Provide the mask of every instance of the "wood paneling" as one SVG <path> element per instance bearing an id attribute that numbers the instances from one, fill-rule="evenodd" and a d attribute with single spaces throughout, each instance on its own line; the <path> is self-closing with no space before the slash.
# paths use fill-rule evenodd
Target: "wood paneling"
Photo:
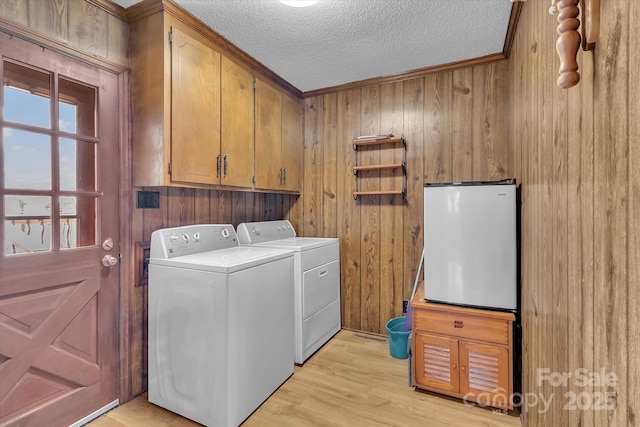
<path id="1" fill-rule="evenodd" d="M 336 218 L 338 235 L 328 237 L 339 237 L 340 244 L 341 286 L 341 314 L 343 327 L 350 327 L 354 329 L 361 329 L 360 315 L 361 309 L 360 291 L 361 287 L 361 264 L 360 260 L 361 244 L 361 228 L 359 207 L 353 200 L 352 193 L 354 189 L 354 177 L 352 170 L 355 163 L 355 159 L 350 141 L 360 132 L 361 90 L 356 89 L 338 93 L 338 108 L 337 117 L 327 118 L 336 122 L 338 139 L 337 191 L 334 196 L 337 202 L 338 212 Z M 304 176 L 305 183 L 309 174 L 305 155 Z M 307 206 L 308 196 L 304 192 L 301 205 Z M 305 131 L 305 153 L 307 150 L 308 135 Z M 305 129 L 307 121 L 314 119 L 307 116 L 305 111 Z"/>
<path id="2" fill-rule="evenodd" d="M 93 58 L 96 63 L 107 68 L 116 68 L 121 72 L 128 64 L 128 25 L 124 20 L 124 14 L 113 8 L 100 7 L 98 3 L 85 0 L 3 0 L 0 4 L 0 16 L 12 24 L 16 24 L 5 30 L 12 33 L 22 33 L 28 39 L 38 39 L 39 44 L 47 45 L 49 41 L 63 43 L 47 47 L 72 55 L 81 55 L 83 59 Z"/>
<path id="3" fill-rule="evenodd" d="M 628 93 L 629 101 L 627 139 L 629 143 L 629 151 L 627 167 L 629 172 L 628 215 L 628 275 L 627 279 L 628 293 L 628 315 L 627 327 L 629 331 L 626 354 L 628 362 L 628 368 L 627 411 L 630 424 L 640 425 L 640 364 L 636 362 L 640 348 L 640 310 L 637 309 L 640 304 L 640 233 L 640 167 L 640 103 L 636 97 Z M 628 44 L 629 48 L 627 84 L 628 90 L 637 93 L 640 80 L 640 56 L 635 42 L 640 36 L 640 29 L 635 18 L 640 17 L 640 4 L 636 2 L 628 2 Z"/>
<path id="4" fill-rule="evenodd" d="M 524 425 L 638 425 L 639 403 L 638 340 L 638 267 L 640 260 L 638 241 L 640 233 L 637 204 L 640 181 L 637 167 L 640 139 L 640 113 L 637 100 L 638 66 L 635 22 L 640 18 L 640 9 L 634 2 L 611 0 L 601 12 L 600 37 L 595 51 L 578 53 L 581 81 L 574 89 L 562 90 L 555 86 L 559 61 L 555 54 L 556 24 L 539 1 L 524 3 L 508 69 L 510 140 L 514 154 L 513 167 L 522 186 L 522 248 L 523 392 L 540 394 L 553 401 L 547 411 L 540 405 L 523 410 Z M 576 369 L 584 369 L 586 373 L 614 373 L 616 384 L 580 384 Z M 571 374 L 565 384 L 554 385 L 547 381 L 539 381 L 539 369 Z"/>
<path id="5" fill-rule="evenodd" d="M 406 146 L 407 191 L 405 203 L 406 208 L 402 209 L 403 213 L 403 222 L 402 227 L 404 235 L 402 252 L 403 274 L 399 288 L 395 288 L 398 293 L 396 297 L 403 296 L 409 300 L 417 272 L 418 263 L 421 256 L 423 243 L 423 182 L 425 178 L 425 150 L 428 145 L 410 144 Z M 403 82 L 404 97 L 403 102 L 403 127 L 404 135 L 407 141 L 422 141 L 425 133 L 425 128 L 429 127 L 429 118 L 425 116 L 425 79 L 415 79 Z"/>
<path id="6" fill-rule="evenodd" d="M 387 320 L 402 315 L 402 300 L 410 297 L 422 248 L 423 185 L 425 181 L 481 180 L 513 177 L 512 145 L 507 139 L 507 65 L 504 61 L 491 64 L 403 81 L 347 90 L 305 99 L 304 172 L 304 187 L 300 222 L 306 224 L 299 235 L 339 238 L 341 251 L 342 317 L 343 327 L 384 334 Z M 350 141 L 357 135 L 391 133 L 405 136 L 407 143 L 407 194 L 405 200 L 400 196 L 361 196 L 355 201 L 352 196 L 356 181 L 351 169 L 356 159 Z M 401 151 L 375 146 L 359 148 L 358 159 L 360 164 L 386 163 L 400 160 Z M 397 187 L 397 177 L 386 171 L 365 171 L 358 179 L 359 190 Z"/>

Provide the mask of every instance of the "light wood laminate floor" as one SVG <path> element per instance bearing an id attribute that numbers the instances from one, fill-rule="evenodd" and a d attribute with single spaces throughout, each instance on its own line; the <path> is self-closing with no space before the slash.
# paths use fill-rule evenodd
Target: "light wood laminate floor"
<path id="1" fill-rule="evenodd" d="M 466 406 L 461 401 L 415 390 L 408 386 L 407 360 L 394 359 L 389 354 L 388 342 L 383 337 L 371 336 L 343 329 L 303 365 L 295 367 L 295 373 L 243 423 L 243 427 L 364 426 L 521 426 L 520 420 L 517 416 L 495 413 L 491 409 Z M 149 403 L 145 393 L 137 398 L 103 415 L 90 423 L 89 427 L 194 427 L 200 425 Z"/>

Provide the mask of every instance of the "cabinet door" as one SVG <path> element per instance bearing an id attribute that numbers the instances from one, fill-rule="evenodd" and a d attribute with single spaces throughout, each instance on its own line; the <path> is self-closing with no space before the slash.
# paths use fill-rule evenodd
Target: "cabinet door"
<path id="1" fill-rule="evenodd" d="M 454 339 L 426 334 L 420 332 L 416 332 L 415 337 L 415 380 L 416 384 L 430 389 L 456 393 L 459 391 L 458 352 L 458 341 Z"/>
<path id="2" fill-rule="evenodd" d="M 251 188 L 253 184 L 254 166 L 254 106 L 253 75 L 227 58 L 222 57 L 222 65 L 221 90 L 222 94 L 221 131 L 221 185 Z"/>
<path id="3" fill-rule="evenodd" d="M 256 141 L 255 164 L 256 188 L 265 189 L 281 189 L 281 164 L 280 160 L 282 131 L 281 126 L 281 106 L 282 98 L 280 92 L 269 85 L 257 79 L 256 84 Z"/>
<path id="4" fill-rule="evenodd" d="M 172 32 L 171 61 L 171 163 L 172 167 L 171 180 L 180 182 L 210 184 L 218 183 L 216 173 L 216 159 L 219 153 L 220 137 L 220 55 L 204 44 L 173 27 Z"/>
<path id="5" fill-rule="evenodd" d="M 509 385 L 509 353 L 506 348 L 488 345 L 460 341 L 459 347 L 460 355 L 460 393 L 466 396 L 470 400 L 501 407 L 508 407 L 511 391 Z"/>
<path id="6" fill-rule="evenodd" d="M 284 182 L 283 189 L 286 190 L 300 192 L 302 184 L 301 182 L 302 172 L 302 148 L 300 130 L 300 119 L 301 113 L 299 100 L 291 98 L 286 95 L 282 97 L 282 140 L 281 163 L 284 170 Z"/>

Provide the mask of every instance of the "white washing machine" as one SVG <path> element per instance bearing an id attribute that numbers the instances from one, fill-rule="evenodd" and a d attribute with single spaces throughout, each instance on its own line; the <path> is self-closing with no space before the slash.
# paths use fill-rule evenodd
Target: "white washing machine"
<path id="1" fill-rule="evenodd" d="M 237 426 L 267 399 L 294 371 L 293 286 L 293 252 L 274 248 L 239 246 L 236 234 L 231 225 L 213 225 L 209 224 L 162 229 L 152 233 L 149 266 L 148 377 L 148 397 L 150 402 L 207 426 Z"/>
<path id="2" fill-rule="evenodd" d="M 295 230 L 288 220 L 242 223 L 237 227 L 238 237 L 241 245 L 250 245 L 254 247 L 266 247 L 294 250 L 294 288 L 295 364 L 301 364 L 341 329 L 340 296 L 340 266 L 339 243 L 338 238 L 297 237 Z"/>

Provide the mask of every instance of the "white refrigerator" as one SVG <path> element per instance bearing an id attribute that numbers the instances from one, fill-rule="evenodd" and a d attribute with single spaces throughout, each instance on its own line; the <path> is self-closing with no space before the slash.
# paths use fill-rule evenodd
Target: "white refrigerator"
<path id="1" fill-rule="evenodd" d="M 516 186 L 515 179 L 501 181 L 446 183 L 424 183 L 424 296 L 426 301 L 492 309 L 517 310 L 517 251 Z"/>

